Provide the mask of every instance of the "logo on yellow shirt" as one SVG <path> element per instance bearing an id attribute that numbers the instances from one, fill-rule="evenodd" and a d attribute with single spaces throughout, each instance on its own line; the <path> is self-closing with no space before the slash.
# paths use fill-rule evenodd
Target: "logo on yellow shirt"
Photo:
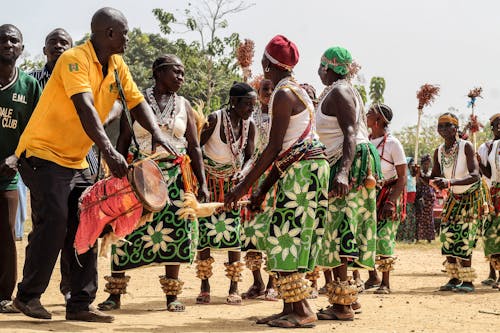
<path id="1" fill-rule="evenodd" d="M 118 91 L 118 87 L 116 83 L 115 81 L 115 83 L 111 83 L 109 86 L 109 92 L 112 93 L 117 93 Z"/>
<path id="2" fill-rule="evenodd" d="M 79 69 L 79 67 L 77 63 L 72 63 L 74 64 L 69 64 L 69 71 L 71 72 L 78 71 Z"/>

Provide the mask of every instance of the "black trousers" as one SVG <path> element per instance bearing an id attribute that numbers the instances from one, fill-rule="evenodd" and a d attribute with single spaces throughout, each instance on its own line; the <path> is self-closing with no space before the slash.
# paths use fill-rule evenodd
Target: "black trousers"
<path id="1" fill-rule="evenodd" d="M 40 298 L 47 288 L 50 279 L 58 256 L 61 251 L 74 254 L 68 257 L 70 272 L 71 299 L 67 303 L 67 312 L 75 312 L 83 310 L 88 310 L 88 306 L 94 301 L 97 289 L 97 246 L 82 255 L 77 256 L 73 248 L 73 244 L 79 221 L 78 216 L 78 200 L 81 194 L 92 183 L 88 169 L 80 170 L 63 167 L 49 161 L 34 157 L 26 158 L 22 156 L 19 161 L 19 170 L 25 183 L 30 188 L 33 229 L 29 235 L 23 272 L 23 279 L 18 285 L 17 297 L 24 302 L 34 298 Z"/>
<path id="2" fill-rule="evenodd" d="M 18 201 L 18 190 L 2 191 L 0 193 L 0 301 L 5 300 L 10 300 L 15 287 L 17 276 L 17 255 L 15 241 L 15 224 Z"/>

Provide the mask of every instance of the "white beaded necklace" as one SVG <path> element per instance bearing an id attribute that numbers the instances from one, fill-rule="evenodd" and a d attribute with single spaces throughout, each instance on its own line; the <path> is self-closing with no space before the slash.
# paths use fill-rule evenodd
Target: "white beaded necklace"
<path id="1" fill-rule="evenodd" d="M 248 129 L 248 121 L 241 119 L 242 123 L 241 128 L 241 134 L 239 139 L 237 141 L 229 114 L 229 109 L 230 108 L 226 107 L 221 110 L 223 127 L 226 140 L 227 144 L 229 144 L 230 149 L 233 156 L 232 160 L 234 168 L 239 170 L 242 165 L 243 156 L 242 152 L 243 152 L 245 148 L 247 143 Z"/>
<path id="2" fill-rule="evenodd" d="M 172 93 L 169 98 L 162 111 L 158 104 L 154 95 L 154 87 L 146 89 L 146 94 L 150 102 L 151 107 L 155 113 L 159 126 L 165 126 L 169 129 L 173 130 L 175 122 L 175 118 L 178 112 L 176 112 L 176 93 Z"/>

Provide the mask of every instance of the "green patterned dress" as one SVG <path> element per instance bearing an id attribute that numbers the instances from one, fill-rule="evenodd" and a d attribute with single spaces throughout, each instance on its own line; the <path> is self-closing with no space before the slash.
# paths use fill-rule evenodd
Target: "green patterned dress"
<path id="1" fill-rule="evenodd" d="M 301 160 L 291 165 L 277 183 L 276 206 L 272 213 L 265 242 L 268 261 L 268 270 L 275 272 L 292 272 L 299 271 L 303 272 L 312 271 L 317 264 L 318 256 L 320 252 L 328 208 L 328 187 L 329 169 L 328 162 L 322 158 L 314 160 Z"/>
<path id="2" fill-rule="evenodd" d="M 380 177 L 380 159 L 374 146 L 370 143 L 357 144 L 355 156 L 350 172 L 350 180 L 353 186 L 347 196 L 340 198 L 329 197 L 328 216 L 322 246 L 323 252 L 318 261 L 318 266 L 329 268 L 334 268 L 342 265 L 341 258 L 348 258 L 352 261 L 348 264 L 352 268 L 360 268 L 373 269 L 375 264 L 376 240 L 376 188 L 369 189 L 364 186 L 364 181 L 368 173 L 368 169 L 373 170 L 373 176 Z M 332 182 L 340 167 L 340 159 L 331 168 L 330 172 L 329 191 L 332 191 Z"/>
<path id="3" fill-rule="evenodd" d="M 266 196 L 265 202 L 264 211 L 256 215 L 250 219 L 244 219 L 242 222 L 242 232 L 241 237 L 242 247 L 242 251 L 249 251 L 260 252 L 265 251 L 265 242 L 267 230 L 275 200 L 275 187 L 274 185 Z M 254 154 L 253 161 L 256 161 L 262 152 L 267 146 L 269 138 L 269 117 L 259 109 L 254 116 L 257 132 L 257 139 L 256 150 Z M 259 179 L 256 185 L 252 189 L 252 191 L 259 187 L 267 176 L 267 171 Z"/>
<path id="4" fill-rule="evenodd" d="M 198 229 L 197 222 L 186 219 L 180 219 L 176 213 L 183 205 L 184 187 L 179 167 L 160 163 L 160 167 L 165 178 L 172 182 L 168 187 L 171 204 L 166 206 L 162 211 L 155 213 L 152 221 L 139 228 L 116 245 L 112 247 L 112 272 L 123 272 L 130 269 L 153 265 L 175 265 L 183 263 L 191 263 L 195 255 L 198 236 Z"/>
<path id="5" fill-rule="evenodd" d="M 233 138 L 234 135 L 227 108 L 224 108 L 214 112 L 217 122 L 212 134 L 203 147 L 204 162 L 208 188 L 210 195 L 209 202 L 224 202 L 224 193 L 230 192 L 236 184 L 233 179 L 236 174 L 241 171 L 244 163 L 245 155 L 245 149 L 248 142 L 249 124 L 248 120 L 242 120 L 241 134 L 238 139 Z M 241 251 L 241 208 L 229 211 L 225 211 L 208 217 L 199 218 L 199 235 L 198 250 L 203 250 L 209 248 L 213 250 L 224 250 Z M 228 143 L 223 142 L 220 134 L 222 129 Z M 235 151 L 233 147 L 237 147 Z"/>
<path id="6" fill-rule="evenodd" d="M 476 246 L 486 213 L 485 209 L 488 205 L 489 194 L 486 185 L 483 181 L 480 180 L 471 185 L 457 186 L 452 186 L 442 211 L 440 240 L 442 244 L 441 251 L 442 255 L 467 260 L 471 258 L 473 250 Z M 467 158 L 465 154 L 465 146 L 468 142 L 464 140 L 457 140 L 456 144 L 451 148 L 449 153 L 444 151 L 444 144 L 438 148 L 438 160 L 441 170 L 441 175 L 448 179 L 462 178 L 469 174 L 467 166 Z"/>
<path id="7" fill-rule="evenodd" d="M 159 166 L 167 183 L 170 202 L 163 210 L 154 214 L 152 221 L 137 229 L 116 245 L 112 247 L 112 257 L 111 266 L 112 272 L 123 272 L 131 269 L 155 265 L 177 265 L 183 263 L 191 263 L 195 256 L 198 237 L 198 229 L 197 222 L 185 219 L 180 219 L 177 214 L 178 210 L 183 207 L 184 187 L 180 167 L 169 162 L 160 162 Z M 146 100 L 151 106 L 162 131 L 182 155 L 186 153 L 187 142 L 184 136 L 188 117 L 184 98 L 174 94 L 176 108 L 170 114 L 169 110 L 161 111 L 152 94 L 152 88 L 148 88 L 144 93 Z M 150 151 L 152 147 L 150 143 L 141 144 L 141 151 Z"/>
<path id="8" fill-rule="evenodd" d="M 229 250 L 240 251 L 241 247 L 240 232 L 241 234 L 241 209 L 234 209 L 236 210 L 226 211 L 206 217 L 202 217 L 198 218 L 199 228 L 199 235 L 198 250 L 209 248 L 213 250 Z M 207 177 L 207 183 L 210 195 L 209 202 L 223 202 L 224 194 L 230 191 L 236 184 L 230 180 L 232 175 L 235 173 L 231 165 L 221 165 L 205 156 L 204 160 Z M 215 176 L 213 170 L 217 170 L 220 173 L 226 174 L 226 176 Z"/>
<path id="9" fill-rule="evenodd" d="M 493 207 L 491 213 L 485 221 L 484 228 L 483 242 L 484 244 L 484 252 L 486 257 L 489 258 L 494 255 L 500 255 L 500 183 L 494 183 L 492 185 L 490 190 Z"/>

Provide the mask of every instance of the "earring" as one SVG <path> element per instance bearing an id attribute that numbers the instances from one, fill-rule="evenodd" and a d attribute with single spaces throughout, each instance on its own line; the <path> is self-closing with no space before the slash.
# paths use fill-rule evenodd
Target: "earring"
<path id="1" fill-rule="evenodd" d="M 263 70 L 267 73 L 270 72 L 270 67 L 268 66 Z"/>

